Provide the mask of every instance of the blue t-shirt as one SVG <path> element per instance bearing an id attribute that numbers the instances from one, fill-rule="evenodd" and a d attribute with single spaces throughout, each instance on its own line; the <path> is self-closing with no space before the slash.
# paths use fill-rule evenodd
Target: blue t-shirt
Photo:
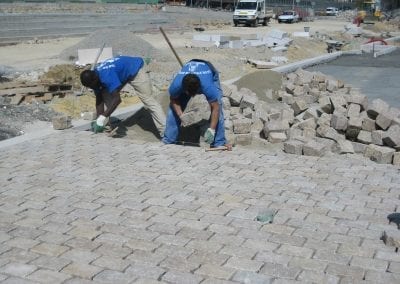
<path id="1" fill-rule="evenodd" d="M 171 98 L 178 99 L 188 100 L 189 98 L 184 92 L 182 85 L 182 81 L 184 76 L 188 74 L 194 74 L 198 76 L 200 80 L 200 93 L 205 95 L 208 102 L 220 101 L 222 96 L 222 92 L 220 88 L 219 79 L 218 74 L 214 67 L 205 61 L 199 60 L 191 60 L 183 66 L 179 73 L 177 74 L 169 88 L 169 93 Z"/>
<path id="2" fill-rule="evenodd" d="M 95 70 L 99 76 L 103 88 L 105 88 L 110 93 L 121 87 L 134 78 L 142 67 L 143 67 L 144 63 L 143 59 L 140 57 L 118 56 L 104 61 L 95 68 Z M 99 92 L 101 90 L 95 90 L 95 92 Z"/>

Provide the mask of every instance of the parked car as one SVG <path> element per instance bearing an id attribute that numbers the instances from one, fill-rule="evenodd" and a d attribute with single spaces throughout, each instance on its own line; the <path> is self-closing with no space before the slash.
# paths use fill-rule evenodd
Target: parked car
<path id="1" fill-rule="evenodd" d="M 338 8 L 332 7 L 327 7 L 326 10 L 326 15 L 329 16 L 335 16 L 337 15 L 339 11 Z"/>
<path id="2" fill-rule="evenodd" d="M 298 22 L 299 20 L 299 16 L 297 12 L 292 10 L 290 11 L 285 11 L 280 15 L 278 17 L 278 23 L 283 23 L 281 22 L 290 23 Z"/>

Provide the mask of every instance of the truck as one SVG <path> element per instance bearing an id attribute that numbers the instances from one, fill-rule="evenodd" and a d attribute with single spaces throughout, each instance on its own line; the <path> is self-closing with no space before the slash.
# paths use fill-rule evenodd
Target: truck
<path id="1" fill-rule="evenodd" d="M 265 0 L 239 0 L 235 8 L 233 15 L 233 20 L 234 26 L 238 26 L 238 24 L 242 24 L 249 25 L 255 27 L 260 23 L 264 26 L 266 26 L 268 22 L 273 16 L 273 9 L 266 9 L 266 5 Z"/>

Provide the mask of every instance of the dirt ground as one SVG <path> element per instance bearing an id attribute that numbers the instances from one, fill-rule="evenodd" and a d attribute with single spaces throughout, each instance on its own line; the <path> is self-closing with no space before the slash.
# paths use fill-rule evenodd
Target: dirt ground
<path id="1" fill-rule="evenodd" d="M 194 58 L 210 60 L 220 72 L 221 81 L 231 80 L 256 71 L 254 67 L 245 62 L 249 59 L 270 61 L 272 56 L 284 56 L 291 62 L 313 57 L 327 53 L 325 39 L 333 39 L 343 41 L 347 43 L 344 49 L 351 49 L 358 48 L 361 43 L 365 42 L 371 37 L 378 37 L 385 33 L 398 31 L 395 27 L 379 23 L 372 26 L 364 26 L 364 36 L 355 38 L 346 33 L 344 27 L 351 23 L 345 18 L 325 18 L 307 22 L 302 22 L 291 24 L 279 24 L 273 21 L 265 27 L 260 26 L 256 28 L 248 27 L 235 27 L 230 23 L 214 23 L 203 20 L 201 25 L 205 31 L 199 32 L 194 30 L 186 31 L 166 31 L 171 42 L 183 62 Z M 86 39 L 83 37 L 73 37 L 30 41 L 8 46 L 0 46 L 0 76 L 9 76 L 13 81 L 26 82 L 48 81 L 52 80 L 61 82 L 70 81 L 75 91 L 79 91 L 81 87 L 78 79 L 80 70 L 76 68 L 71 60 L 60 56 L 67 49 L 73 49 Z M 244 47 L 240 49 L 218 48 L 214 45 L 201 47 L 193 39 L 194 34 L 247 35 L 252 34 L 265 35 L 274 30 L 286 31 L 293 41 L 286 52 L 273 52 L 265 47 Z M 134 35 L 154 48 L 147 55 L 152 59 L 148 67 L 154 84 L 156 93 L 165 94 L 174 73 L 178 71 L 180 67 L 162 34 L 154 32 Z M 83 111 L 94 110 L 94 100 L 92 96 L 87 95 L 77 98 L 54 99 L 49 105 L 53 110 L 76 117 Z M 310 38 L 293 37 L 293 32 L 303 32 L 305 26 L 310 28 Z M 124 95 L 122 106 L 138 103 L 138 98 Z M 199 23 L 192 19 L 186 19 L 188 23 L 194 27 L 198 27 Z M 113 46 L 112 42 L 108 45 Z"/>

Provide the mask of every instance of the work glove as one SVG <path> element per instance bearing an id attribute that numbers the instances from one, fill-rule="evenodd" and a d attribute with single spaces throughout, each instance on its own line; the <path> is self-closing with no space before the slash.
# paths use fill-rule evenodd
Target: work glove
<path id="1" fill-rule="evenodd" d="M 104 129 L 106 124 L 108 123 L 108 118 L 102 115 L 99 115 L 95 122 L 94 120 L 92 124 L 92 129 L 94 133 L 98 133 L 103 132 Z"/>
<path id="2" fill-rule="evenodd" d="M 215 130 L 210 128 L 208 128 L 205 133 L 204 135 L 205 141 L 208 144 L 212 144 L 214 142 L 215 134 Z"/>

